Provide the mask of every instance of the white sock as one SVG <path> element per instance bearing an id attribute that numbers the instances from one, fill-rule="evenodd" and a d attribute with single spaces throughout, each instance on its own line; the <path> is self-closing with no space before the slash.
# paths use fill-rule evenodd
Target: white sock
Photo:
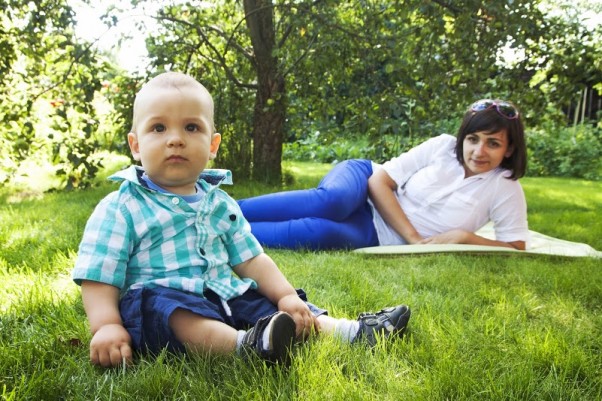
<path id="1" fill-rule="evenodd" d="M 355 320 L 339 319 L 335 327 L 334 334 L 335 337 L 340 338 L 344 342 L 349 342 L 349 343 L 353 341 L 357 335 L 359 331 L 359 321 Z"/>
<path id="2" fill-rule="evenodd" d="M 245 330 L 239 330 L 237 334 L 236 347 L 236 352 L 239 353 L 241 349 L 244 336 L 245 336 L 246 332 Z"/>
<path id="3" fill-rule="evenodd" d="M 273 323 L 273 319 L 272 318 L 264 330 L 262 337 L 262 343 L 264 346 L 264 351 L 268 351 L 271 349 L 270 336 L 271 327 Z M 247 332 L 248 331 L 240 330 L 238 331 L 236 347 L 237 352 L 239 352 L 241 348 L 244 337 Z"/>

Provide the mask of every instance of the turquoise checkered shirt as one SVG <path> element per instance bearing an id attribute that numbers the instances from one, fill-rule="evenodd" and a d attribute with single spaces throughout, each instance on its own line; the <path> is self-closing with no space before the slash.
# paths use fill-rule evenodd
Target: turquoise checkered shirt
<path id="1" fill-rule="evenodd" d="M 243 216 L 237 203 L 218 186 L 222 183 L 231 185 L 231 173 L 226 170 L 205 170 L 198 181 L 205 194 L 196 211 L 179 196 L 155 191 L 141 184 L 142 168 L 133 166 L 109 177 L 113 180 L 123 181 L 118 191 L 111 193 L 100 202 L 87 222 L 72 275 L 78 285 L 83 280 L 101 282 L 120 288 L 122 296 L 129 289 L 160 286 L 194 293 L 202 296 L 206 289 L 211 289 L 223 299 L 228 300 L 243 294 L 248 288 L 256 288 L 256 282 L 247 278 L 240 279 L 231 268 L 263 252 L 262 247 L 251 233 L 249 224 Z"/>

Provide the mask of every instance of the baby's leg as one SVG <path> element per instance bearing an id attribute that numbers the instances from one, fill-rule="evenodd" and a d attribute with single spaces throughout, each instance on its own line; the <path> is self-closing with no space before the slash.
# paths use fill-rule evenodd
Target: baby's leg
<path id="1" fill-rule="evenodd" d="M 398 306 L 383 309 L 375 313 L 369 312 L 360 314 L 357 320 L 341 319 L 334 318 L 327 315 L 321 315 L 317 317 L 320 327 L 320 333 L 327 335 L 333 335 L 345 342 L 354 343 L 358 341 L 364 341 L 371 345 L 375 345 L 378 337 L 385 338 L 391 336 L 397 336 L 401 337 L 405 331 L 411 314 L 409 307 L 405 305 L 398 305 Z"/>
<path id="2" fill-rule="evenodd" d="M 246 331 L 242 330 L 237 330 L 219 321 L 203 317 L 184 309 L 179 308 L 172 313 L 169 319 L 169 324 L 178 340 L 183 344 L 189 352 L 204 354 L 212 353 L 219 354 L 229 354 L 235 352 L 245 356 L 247 352 L 254 353 L 267 361 L 271 362 L 288 364 L 290 360 L 290 349 L 293 344 L 295 336 L 295 323 L 293 319 L 288 313 L 280 312 L 259 319 L 253 328 Z"/>
<path id="3" fill-rule="evenodd" d="M 198 315 L 187 310 L 181 309 L 176 309 L 169 318 L 169 324 L 177 339 L 190 350 L 197 353 L 212 353 L 225 354 L 232 353 L 236 350 L 238 331 L 224 323 Z"/>

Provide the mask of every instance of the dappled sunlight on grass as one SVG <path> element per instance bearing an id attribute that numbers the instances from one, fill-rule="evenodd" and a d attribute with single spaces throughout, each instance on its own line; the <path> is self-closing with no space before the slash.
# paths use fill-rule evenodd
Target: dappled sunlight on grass
<path id="1" fill-rule="evenodd" d="M 15 310 L 28 309 L 33 305 L 44 303 L 56 303 L 59 299 L 62 303 L 67 299 L 76 299 L 79 295 L 79 291 L 68 274 L 64 274 L 53 276 L 46 276 L 40 275 L 30 272 L 23 272 L 6 274 L 0 271 L 0 279 L 3 285 L 0 288 L 0 314 L 8 313 Z"/>
<path id="2" fill-rule="evenodd" d="M 545 209 L 562 209 L 567 208 L 572 209 L 576 207 L 586 210 L 597 209 L 599 212 L 602 207 L 602 182 L 571 179 L 555 178 L 541 177 L 543 178 L 525 178 L 521 180 L 523 186 L 528 200 L 547 201 L 545 205 Z"/>
<path id="3" fill-rule="evenodd" d="M 295 183 L 291 186 L 298 188 L 304 188 L 315 187 L 319 182 L 334 166 L 333 164 L 306 162 L 298 162 L 288 161 L 283 163 L 283 168 L 284 174 L 292 174 L 295 178 Z"/>
<path id="4" fill-rule="evenodd" d="M 279 191 L 312 188 L 316 187 L 322 178 L 334 165 L 309 162 L 285 161 L 283 164 L 283 185 L 277 188 L 260 182 L 250 181 L 240 181 L 233 177 L 234 186 L 222 186 L 221 189 L 225 190 L 229 195 L 236 199 L 241 199 Z"/>
<path id="5" fill-rule="evenodd" d="M 546 178 L 526 178 L 521 180 L 527 200 L 529 225 L 531 229 L 547 235 L 571 241 L 587 243 L 598 250 L 602 250 L 602 225 L 600 221 L 602 214 L 602 182 L 560 178 Z"/>
<path id="6" fill-rule="evenodd" d="M 8 203 L 17 203 L 25 200 L 40 199 L 43 194 L 49 190 L 58 189 L 63 186 L 61 178 L 54 173 L 59 168 L 51 164 L 49 161 L 37 159 L 30 159 L 22 163 L 20 169 L 7 187 L 3 188 Z M 132 160 L 127 156 L 109 152 L 103 151 L 90 155 L 90 161 L 95 162 L 99 160 L 102 164 L 94 180 L 94 184 L 101 184 L 105 182 L 110 175 L 130 165 Z"/>

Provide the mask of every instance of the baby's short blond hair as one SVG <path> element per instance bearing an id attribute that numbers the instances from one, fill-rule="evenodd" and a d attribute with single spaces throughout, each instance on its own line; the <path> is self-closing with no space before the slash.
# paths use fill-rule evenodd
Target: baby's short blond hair
<path id="1" fill-rule="evenodd" d="M 139 100 L 140 99 L 145 96 L 148 89 L 159 88 L 173 88 L 177 89 L 187 87 L 197 88 L 207 96 L 211 104 L 211 111 L 212 125 L 213 123 L 213 100 L 211 95 L 207 89 L 203 85 L 190 75 L 178 72 L 165 72 L 154 77 L 144 84 L 135 97 L 133 108 L 133 115 L 131 132 L 136 132 L 137 112 Z"/>

